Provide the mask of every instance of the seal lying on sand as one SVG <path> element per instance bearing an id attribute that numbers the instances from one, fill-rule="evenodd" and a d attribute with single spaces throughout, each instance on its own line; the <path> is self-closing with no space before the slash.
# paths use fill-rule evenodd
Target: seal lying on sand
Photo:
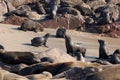
<path id="1" fill-rule="evenodd" d="M 20 28 L 18 28 L 19 30 L 28 31 L 26 30 L 31 31 L 37 32 L 42 31 L 40 32 L 44 31 L 44 29 L 42 25 L 40 23 L 29 20 L 27 21 L 22 23 Z"/>
<path id="2" fill-rule="evenodd" d="M 107 69 L 93 74 L 89 75 L 88 76 L 85 80 L 120 80 L 120 75 L 119 77 L 120 73 L 120 65 L 117 65 L 110 68 L 107 68 Z"/>
<path id="3" fill-rule="evenodd" d="M 101 65 L 97 63 L 89 63 L 89 64 L 85 62 L 77 61 L 75 62 L 67 62 L 53 63 L 46 62 L 34 64 L 24 68 L 19 72 L 20 75 L 24 75 L 37 74 L 44 72 L 42 71 L 47 71 L 51 73 L 52 73 L 53 76 L 58 74 L 62 72 L 70 69 L 76 67 L 84 68 L 85 67 L 94 67 L 99 68 Z"/>
<path id="4" fill-rule="evenodd" d="M 1 61 L 5 63 L 11 64 L 15 64 L 24 63 L 29 65 L 32 64 L 39 63 L 40 61 L 40 59 L 36 57 L 34 53 L 30 52 L 26 52 L 12 51 L 0 51 L 0 61 Z"/>
<path id="5" fill-rule="evenodd" d="M 112 56 L 111 54 L 111 57 L 110 62 L 114 64 L 120 64 L 120 49 L 116 49 L 113 54 Z"/>
<path id="6" fill-rule="evenodd" d="M 71 55 L 71 56 L 75 56 L 79 57 L 81 55 L 77 54 L 76 53 L 80 52 L 78 53 L 82 53 L 83 57 L 85 57 L 86 49 L 82 43 L 73 43 L 70 37 L 71 36 L 65 35 L 65 43 L 67 51 L 67 53 Z"/>
<path id="7" fill-rule="evenodd" d="M 99 47 L 99 59 L 108 59 L 108 54 L 106 50 L 106 41 L 99 39 L 98 40 L 100 46 Z"/>
<path id="8" fill-rule="evenodd" d="M 44 45 L 46 47 L 47 47 L 46 44 L 47 41 L 50 36 L 50 33 L 46 33 L 43 37 L 36 37 L 31 40 L 31 45 L 37 47 Z"/>
<path id="9" fill-rule="evenodd" d="M 63 27 L 59 27 L 56 31 L 56 37 L 59 38 L 64 38 L 64 36 L 66 33 L 66 29 Z"/>

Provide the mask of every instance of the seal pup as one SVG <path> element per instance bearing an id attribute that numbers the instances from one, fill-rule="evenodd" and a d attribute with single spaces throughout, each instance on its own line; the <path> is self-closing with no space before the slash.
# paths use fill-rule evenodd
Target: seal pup
<path id="1" fill-rule="evenodd" d="M 82 53 L 83 57 L 85 57 L 86 49 L 82 43 L 73 43 L 70 36 L 66 35 L 65 35 L 64 39 L 65 37 L 65 44 L 67 51 L 67 53 L 74 57 L 75 56 L 77 55 L 75 53 L 77 52 Z M 79 57 L 79 56 L 78 55 L 78 57 Z"/>
<path id="2" fill-rule="evenodd" d="M 99 48 L 99 59 L 108 59 L 108 54 L 106 48 L 106 41 L 99 39 L 98 38 Z"/>
<path id="3" fill-rule="evenodd" d="M 37 47 L 44 45 L 45 47 L 49 47 L 45 45 L 47 44 L 46 43 L 49 37 L 50 37 L 50 33 L 46 33 L 43 37 L 36 37 L 31 40 L 31 45 Z"/>
<path id="4" fill-rule="evenodd" d="M 65 27 L 58 27 L 56 31 L 56 37 L 59 38 L 64 38 L 65 34 L 66 34 L 66 30 Z"/>

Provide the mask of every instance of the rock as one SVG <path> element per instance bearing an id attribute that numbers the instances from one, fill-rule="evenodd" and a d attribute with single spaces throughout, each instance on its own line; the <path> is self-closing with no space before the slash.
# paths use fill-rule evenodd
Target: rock
<path id="1" fill-rule="evenodd" d="M 88 5 L 94 10 L 104 5 L 106 5 L 106 4 L 105 0 L 88 0 L 88 2 L 86 4 Z"/>
<path id="2" fill-rule="evenodd" d="M 77 4 L 81 2 L 83 2 L 83 0 L 61 0 L 62 3 L 65 3 L 72 7 Z"/>
<path id="3" fill-rule="evenodd" d="M 12 73 L 9 72 L 4 70 L 0 69 L 0 80 L 30 80 L 25 77 Z"/>
<path id="4" fill-rule="evenodd" d="M 1 23 L 7 24 L 20 25 L 24 22 L 29 20 L 28 19 L 27 17 L 21 17 L 14 15 L 12 15 L 8 17 L 5 19 L 6 20 Z"/>
<path id="5" fill-rule="evenodd" d="M 6 2 L 2 0 L 1 2 L 0 0 L 0 16 L 2 16 L 6 13 L 8 12 L 6 3 L 4 3 Z"/>
<path id="6" fill-rule="evenodd" d="M 36 0 L 7 0 L 10 1 L 10 4 L 11 2 L 13 6 L 16 7 L 21 6 L 19 5 L 31 3 L 35 1 L 38 1 Z"/>
<path id="7" fill-rule="evenodd" d="M 120 36 L 120 26 L 119 22 L 115 22 L 115 23 L 108 24 L 95 27 L 94 30 L 98 30 L 96 32 L 100 33 L 100 34 L 104 33 L 107 37 L 108 36 L 116 38 L 119 38 Z"/>
<path id="8" fill-rule="evenodd" d="M 57 48 L 53 48 L 53 49 L 48 50 L 39 54 L 35 54 L 40 58 L 49 57 L 55 61 L 53 62 L 65 62 L 72 61 L 76 61 L 75 58 L 74 58 L 70 56 L 66 53 L 62 51 Z"/>
<path id="9" fill-rule="evenodd" d="M 27 15 L 29 19 L 36 20 L 44 19 L 45 17 L 45 15 L 40 15 L 36 12 L 34 11 L 30 11 L 26 13 L 28 14 Z"/>
<path id="10" fill-rule="evenodd" d="M 90 6 L 83 2 L 82 2 L 78 4 L 73 7 L 80 11 L 82 15 L 92 15 L 93 12 L 92 11 Z"/>
<path id="11" fill-rule="evenodd" d="M 16 9 L 8 0 L 4 0 L 7 6 L 8 12 L 10 12 Z"/>
<path id="12" fill-rule="evenodd" d="M 53 28 L 57 28 L 58 26 L 61 27 L 65 27 L 67 29 L 76 29 L 80 26 L 84 27 L 82 26 L 85 22 L 81 14 L 78 18 L 78 16 L 69 15 L 65 15 L 65 17 L 56 18 L 52 20 L 48 20 L 40 23 L 45 27 Z"/>
<path id="13" fill-rule="evenodd" d="M 100 13 L 101 14 L 97 21 L 98 24 L 102 25 L 103 24 L 107 24 L 117 21 L 119 18 L 119 13 L 120 15 L 119 11 L 119 7 L 113 4 L 109 4 L 104 6 L 98 8 L 98 9 L 95 10 L 96 13 Z"/>

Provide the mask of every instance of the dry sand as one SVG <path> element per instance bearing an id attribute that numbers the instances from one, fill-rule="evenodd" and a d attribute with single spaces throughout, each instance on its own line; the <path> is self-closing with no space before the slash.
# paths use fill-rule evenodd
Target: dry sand
<path id="1" fill-rule="evenodd" d="M 20 27 L 16 25 L 0 24 L 0 44 L 2 44 L 8 52 L 9 51 L 31 51 L 37 53 L 47 50 L 51 48 L 58 48 L 64 51 L 66 51 L 64 40 L 64 39 L 57 38 L 53 37 L 49 38 L 47 44 L 49 48 L 43 47 L 34 47 L 30 45 L 31 43 L 31 39 L 33 39 L 35 37 L 42 36 L 48 32 L 52 34 L 54 37 L 55 33 L 55 29 L 48 29 L 48 28 L 43 32 L 36 33 L 31 31 L 24 32 L 24 31 L 17 30 L 18 27 Z M 67 33 L 68 34 L 70 35 L 73 41 L 78 41 L 76 42 L 84 43 L 87 48 L 87 53 L 86 53 L 88 57 L 92 57 L 96 56 L 97 58 L 98 54 L 98 49 L 99 45 L 97 41 L 99 39 L 103 39 L 107 41 L 108 45 L 108 49 L 110 54 L 112 54 L 114 50 L 118 48 L 120 49 L 120 39 L 118 39 L 107 37 L 100 37 L 99 35 L 90 33 L 83 32 L 72 30 L 68 30 Z"/>

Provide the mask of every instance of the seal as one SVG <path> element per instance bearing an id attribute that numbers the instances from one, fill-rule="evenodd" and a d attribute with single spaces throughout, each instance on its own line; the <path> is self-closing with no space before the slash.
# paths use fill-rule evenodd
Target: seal
<path id="1" fill-rule="evenodd" d="M 60 0 L 53 0 L 51 3 L 51 7 L 50 18 L 53 19 L 56 17 L 57 12 L 60 2 Z"/>
<path id="2" fill-rule="evenodd" d="M 43 37 L 36 37 L 31 40 L 31 45 L 37 47 L 44 45 L 45 47 L 49 47 L 45 45 L 47 44 L 46 43 L 49 37 L 50 37 L 50 33 L 46 33 Z"/>
<path id="3" fill-rule="evenodd" d="M 36 57 L 34 53 L 30 52 L 26 52 L 14 51 L 0 51 L 0 61 L 5 62 L 3 63 L 13 64 L 17 64 L 24 63 L 29 65 L 33 64 L 41 62 L 40 61 L 40 59 Z"/>
<path id="4" fill-rule="evenodd" d="M 91 74 L 85 77 L 88 77 L 84 80 L 119 80 L 120 78 L 119 73 L 120 75 L 120 65 L 115 65 L 117 66 L 114 66 L 110 68 L 106 67 L 108 68 L 102 71 L 100 71 L 96 73 Z"/>
<path id="5" fill-rule="evenodd" d="M 31 65 L 22 69 L 19 73 L 21 75 L 26 76 L 24 75 L 37 74 L 44 72 L 42 71 L 47 71 L 51 73 L 53 76 L 65 71 L 75 67 L 81 67 L 79 68 L 90 67 L 96 67 L 97 68 L 102 65 L 98 64 L 99 63 L 89 63 L 89 64 L 85 62 L 77 61 L 74 62 L 64 62 L 54 63 L 44 62 Z"/>
<path id="6" fill-rule="evenodd" d="M 120 64 L 120 49 L 116 49 L 111 57 L 110 62 L 114 64 Z"/>
<path id="7" fill-rule="evenodd" d="M 59 38 L 64 38 L 65 34 L 66 34 L 66 30 L 65 27 L 58 27 L 56 31 L 56 37 Z"/>
<path id="8" fill-rule="evenodd" d="M 79 52 L 81 55 L 81 52 L 84 58 L 85 56 L 86 50 L 85 46 L 81 43 L 73 43 L 70 36 L 66 35 L 65 36 L 65 44 L 67 51 L 67 53 L 74 57 L 75 56 L 79 54 L 74 54 Z M 79 57 L 81 56 L 76 56 Z"/>
<path id="9" fill-rule="evenodd" d="M 99 59 L 108 59 L 108 54 L 106 48 L 106 41 L 99 39 L 98 38 L 99 46 Z"/>
<path id="10" fill-rule="evenodd" d="M 44 30 L 43 26 L 39 23 L 34 21 L 29 20 L 27 21 L 22 23 L 20 27 L 18 28 L 19 30 L 28 31 L 26 30 L 30 31 L 39 32 L 39 31 L 43 32 Z"/>

